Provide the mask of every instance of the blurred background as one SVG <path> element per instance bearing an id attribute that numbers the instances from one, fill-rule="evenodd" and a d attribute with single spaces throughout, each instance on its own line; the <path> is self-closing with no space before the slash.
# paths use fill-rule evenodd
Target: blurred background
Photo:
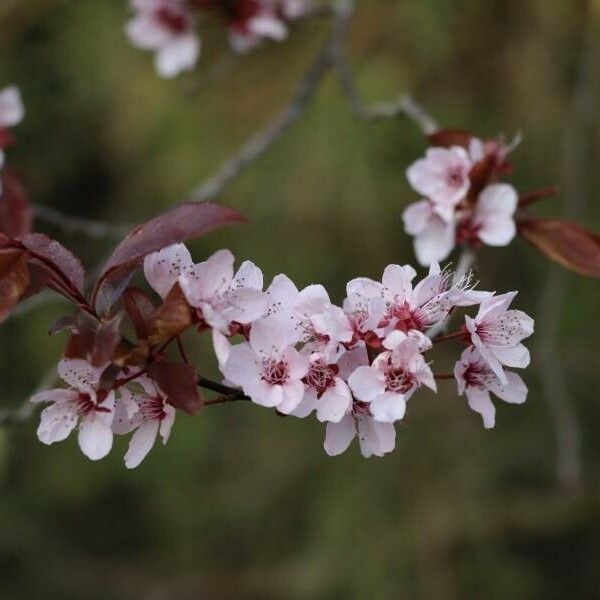
<path id="1" fill-rule="evenodd" d="M 530 342 L 533 362 L 524 376 L 531 390 L 527 404 L 517 407 L 498 403 L 497 426 L 488 432 L 449 381 L 438 396 L 421 391 L 398 430 L 397 451 L 382 459 L 363 460 L 355 446 L 338 459 L 327 458 L 322 448 L 324 429 L 316 420 L 279 419 L 269 411 L 243 405 L 218 406 L 194 418 L 179 414 L 169 445 L 156 447 L 138 470 L 129 473 L 122 464 L 127 440 L 119 439 L 109 457 L 95 464 L 82 457 L 74 437 L 48 448 L 36 440 L 37 414 L 26 424 L 0 429 L 0 599 L 208 598 L 220 599 L 600 598 L 600 330 L 598 281 L 564 273 L 519 240 L 507 249 L 483 249 L 476 269 L 483 289 L 520 290 L 517 306 L 537 318 L 537 332 Z M 327 18 L 295 25 L 288 41 L 236 58 L 230 56 L 222 28 L 209 19 L 203 26 L 203 54 L 197 71 L 173 81 L 158 79 L 150 55 L 130 47 L 122 32 L 129 10 L 122 0 L 2 0 L 0 7 L 0 85 L 19 84 L 28 111 L 8 160 L 24 174 L 32 200 L 70 214 L 115 222 L 140 222 L 170 207 L 212 172 L 286 103 L 330 30 Z M 485 136 L 525 134 L 515 155 L 512 181 L 521 191 L 556 183 L 566 192 L 535 207 L 540 215 L 569 215 L 600 231 L 599 115 L 600 3 L 582 0 L 420 0 L 360 1 L 345 46 L 362 93 L 368 101 L 389 100 L 409 91 L 443 126 L 467 128 Z M 379 277 L 385 264 L 414 262 L 410 239 L 402 232 L 401 208 L 417 198 L 405 182 L 404 171 L 426 149 L 420 130 L 408 120 L 364 123 L 353 117 L 334 74 L 329 75 L 302 119 L 219 198 L 249 216 L 251 225 L 224 230 L 190 244 L 197 261 L 223 246 L 261 266 L 269 278 L 284 271 L 300 286 L 321 281 L 340 302 L 346 280 L 358 275 Z M 58 300 L 11 319 L 0 328 L 0 407 L 18 406 L 58 361 L 66 339 L 41 335 L 66 308 Z M 115 241 L 93 240 L 39 223 L 36 229 L 50 233 L 79 254 L 91 270 L 105 258 Z M 214 359 L 205 340 L 190 342 L 201 371 L 215 374 Z M 441 350 L 438 364 L 449 368 L 455 348 Z"/>

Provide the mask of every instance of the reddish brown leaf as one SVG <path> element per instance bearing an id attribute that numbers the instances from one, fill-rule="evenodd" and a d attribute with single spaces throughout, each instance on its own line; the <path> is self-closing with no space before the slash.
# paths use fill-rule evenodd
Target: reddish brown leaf
<path id="1" fill-rule="evenodd" d="M 175 243 L 183 242 L 200 236 L 215 229 L 229 224 L 245 222 L 244 218 L 235 210 L 217 204 L 188 202 L 178 206 L 170 211 L 135 228 L 115 250 L 104 267 L 93 294 L 94 303 L 100 313 L 107 314 L 135 270 L 141 263 L 145 256 Z"/>
<path id="2" fill-rule="evenodd" d="M 178 284 L 176 284 L 171 290 L 160 307 L 151 316 L 149 322 L 151 329 L 151 333 L 149 340 L 152 345 L 158 344 L 168 340 L 182 332 L 193 323 L 193 312 Z"/>
<path id="3" fill-rule="evenodd" d="M 427 135 L 428 140 L 432 146 L 440 146 L 444 147 L 459 146 L 466 148 L 468 148 L 473 136 L 468 131 L 456 129 L 443 129 Z"/>
<path id="4" fill-rule="evenodd" d="M 31 232 L 32 222 L 32 210 L 24 188 L 21 181 L 16 175 L 9 171 L 4 171 L 0 177 L 2 192 L 0 196 L 0 231 L 4 232 L 9 238 L 16 238 L 24 236 Z"/>
<path id="5" fill-rule="evenodd" d="M 142 289 L 135 287 L 129 287 L 123 294 L 122 298 L 127 314 L 135 329 L 138 339 L 146 339 L 150 336 L 151 328 L 149 322 L 151 315 L 155 312 L 156 308 L 149 296 Z"/>
<path id="6" fill-rule="evenodd" d="M 198 390 L 197 384 L 198 376 L 194 366 L 187 363 L 176 363 L 160 362 L 151 364 L 148 370 L 150 377 L 156 381 L 159 386 L 168 397 L 169 402 L 174 406 L 183 410 L 191 414 L 196 414 L 202 407 L 203 401 Z"/>
<path id="7" fill-rule="evenodd" d="M 552 260 L 561 264 L 567 268 L 583 275 L 595 277 L 600 277 L 600 236 L 586 229 L 575 223 L 557 219 L 541 219 L 533 218 L 519 222 L 519 232 L 521 236 Z"/>
<path id="8" fill-rule="evenodd" d="M 5 250 L 0 252 L 0 323 L 4 320 L 17 303 L 29 284 L 30 280 L 29 270 L 27 264 L 27 257 L 25 253 L 17 250 Z"/>
<path id="9" fill-rule="evenodd" d="M 55 240 L 43 234 L 32 234 L 24 236 L 20 241 L 31 252 L 31 259 L 49 272 L 54 277 L 57 270 L 64 275 L 68 281 L 78 292 L 83 293 L 84 279 L 85 271 L 79 259 L 75 257 L 73 253 L 67 249 Z"/>
<path id="10" fill-rule="evenodd" d="M 136 366 L 141 367 L 145 366 L 150 353 L 150 347 L 147 340 L 140 340 L 134 345 L 127 341 L 122 339 L 119 343 L 114 353 L 112 360 L 114 364 L 120 367 L 131 366 Z"/>
<path id="11" fill-rule="evenodd" d="M 107 321 L 99 322 L 83 311 L 77 315 L 74 333 L 69 340 L 65 353 L 66 358 L 79 358 L 87 360 L 95 366 L 101 366 L 112 360 L 121 339 L 119 326 L 121 319 L 121 315 Z"/>

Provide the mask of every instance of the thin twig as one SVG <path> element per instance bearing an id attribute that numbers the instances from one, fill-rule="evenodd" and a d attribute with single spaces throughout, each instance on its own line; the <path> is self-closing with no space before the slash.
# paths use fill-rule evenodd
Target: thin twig
<path id="1" fill-rule="evenodd" d="M 342 89 L 354 114 L 359 118 L 368 121 L 388 120 L 400 117 L 405 117 L 415 122 L 426 135 L 433 133 L 439 129 L 437 122 L 417 103 L 408 95 L 403 95 L 395 101 L 370 104 L 365 104 L 358 89 L 350 64 L 342 52 L 338 51 L 335 58 L 335 65 Z"/>
<path id="2" fill-rule="evenodd" d="M 218 196 L 254 161 L 264 154 L 303 114 L 327 73 L 333 65 L 336 54 L 343 41 L 354 6 L 354 1 L 338 2 L 334 9 L 334 17 L 331 32 L 318 54 L 299 83 L 290 103 L 269 122 L 266 127 L 251 137 L 235 155 L 225 161 L 217 170 L 215 174 L 200 184 L 189 194 L 188 198 L 195 201 L 207 201 Z"/>
<path id="3" fill-rule="evenodd" d="M 37 204 L 33 206 L 34 215 L 36 219 L 56 227 L 67 233 L 75 234 L 80 234 L 97 239 L 115 239 L 120 240 L 130 232 L 133 226 L 129 224 L 113 224 L 106 222 L 79 217 L 69 216 L 53 208 L 43 205 Z"/>

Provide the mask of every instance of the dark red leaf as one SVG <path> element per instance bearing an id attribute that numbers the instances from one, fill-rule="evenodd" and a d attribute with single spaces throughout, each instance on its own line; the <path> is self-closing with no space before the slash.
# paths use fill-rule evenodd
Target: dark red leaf
<path id="1" fill-rule="evenodd" d="M 151 327 L 149 323 L 151 315 L 155 312 L 156 308 L 149 296 L 142 289 L 135 287 L 129 287 L 123 294 L 122 298 L 127 314 L 135 329 L 138 339 L 147 339 L 151 331 Z"/>
<path id="2" fill-rule="evenodd" d="M 47 270 L 54 277 L 57 271 L 63 274 L 66 279 L 79 293 L 83 293 L 85 271 L 79 259 L 75 257 L 73 253 L 67 249 L 55 240 L 43 234 L 30 234 L 19 240 L 30 251 L 32 260 Z"/>
<path id="3" fill-rule="evenodd" d="M 4 320 L 20 299 L 28 286 L 30 281 L 30 276 L 27 261 L 27 257 L 24 252 L 17 250 L 4 250 L 0 252 L 0 323 Z"/>
<path id="4" fill-rule="evenodd" d="M 193 312 L 178 284 L 175 284 L 165 299 L 163 303 L 151 316 L 149 322 L 151 329 L 151 334 L 149 338 L 150 344 L 155 345 L 164 342 L 181 333 L 193 323 Z"/>
<path id="5" fill-rule="evenodd" d="M 428 140 L 432 146 L 439 146 L 443 147 L 460 146 L 466 148 L 468 148 L 473 136 L 472 134 L 465 130 L 453 129 L 443 129 L 427 135 Z"/>
<path id="6" fill-rule="evenodd" d="M 203 402 L 197 386 L 198 375 L 194 366 L 187 363 L 176 363 L 161 362 L 151 364 L 148 370 L 150 377 L 156 381 L 159 386 L 168 397 L 169 402 L 174 406 L 183 410 L 191 414 L 195 414 L 202 408 Z"/>
<path id="7" fill-rule="evenodd" d="M 580 274 L 595 277 L 600 277 L 600 236 L 574 223 L 558 219 L 542 219 L 532 218 L 519 222 L 519 232 L 521 236 L 552 260 Z"/>
<path id="8" fill-rule="evenodd" d="M 74 333 L 69 340 L 65 354 L 66 358 L 79 358 L 87 360 L 95 366 L 101 366 L 112 360 L 121 339 L 120 328 L 121 314 L 108 321 L 100 322 L 83 311 L 77 314 Z"/>
<path id="9" fill-rule="evenodd" d="M 175 243 L 183 242 L 200 236 L 215 229 L 229 224 L 246 222 L 244 218 L 235 210 L 218 204 L 189 202 L 178 206 L 170 211 L 135 228 L 115 250 L 104 267 L 93 294 L 94 303 L 100 314 L 108 314 L 110 308 L 122 291 L 131 275 L 141 263 L 145 256 Z"/>
<path id="10" fill-rule="evenodd" d="M 8 237 L 13 238 L 25 236 L 31 232 L 32 222 L 32 210 L 24 188 L 19 178 L 14 174 L 9 171 L 4 171 L 0 177 L 2 192 L 0 195 L 0 231 L 4 232 Z"/>
<path id="11" fill-rule="evenodd" d="M 54 322 L 49 329 L 48 332 L 49 335 L 53 335 L 67 330 L 72 331 L 77 328 L 77 319 L 75 315 L 71 315 L 61 317 Z"/>

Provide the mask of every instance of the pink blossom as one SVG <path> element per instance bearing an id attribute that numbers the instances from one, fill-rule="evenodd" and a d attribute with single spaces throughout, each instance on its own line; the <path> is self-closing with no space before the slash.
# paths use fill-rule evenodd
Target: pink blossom
<path id="1" fill-rule="evenodd" d="M 328 355 L 316 351 L 309 356 L 309 369 L 303 380 L 306 386 L 304 396 L 302 401 L 292 414 L 301 418 L 308 416 L 312 411 L 316 409 L 317 419 L 322 422 L 338 422 L 350 411 L 352 404 L 352 396 L 347 384 L 339 375 L 339 367 Z"/>
<path id="2" fill-rule="evenodd" d="M 131 0 L 131 6 L 136 12 L 135 16 L 126 24 L 126 33 L 132 43 L 142 49 L 152 50 L 156 52 L 155 66 L 157 71 L 162 77 L 171 78 L 185 71 L 193 69 L 198 59 L 200 52 L 200 41 L 195 31 L 193 16 L 183 0 Z"/>
<path id="3" fill-rule="evenodd" d="M 351 412 L 347 414 L 338 422 L 328 422 L 327 425 L 324 446 L 326 453 L 330 456 L 336 456 L 346 451 L 355 436 L 358 436 L 361 453 L 366 458 L 373 456 L 380 457 L 394 450 L 396 434 L 393 423 L 377 421 L 371 416 L 368 405 L 358 401 L 354 401 Z"/>
<path id="4" fill-rule="evenodd" d="M 191 272 L 193 268 L 193 262 L 190 253 L 184 244 L 175 244 L 151 254 L 146 257 L 144 261 L 144 274 L 151 287 L 164 299 L 177 281 L 181 275 Z"/>
<path id="5" fill-rule="evenodd" d="M 0 90 L 0 129 L 10 128 L 16 126 L 23 120 L 25 112 L 20 92 L 18 87 L 12 85 Z"/>
<path id="6" fill-rule="evenodd" d="M 313 351 L 335 351 L 339 343 L 347 343 L 352 339 L 353 331 L 350 322 L 342 309 L 332 304 L 328 294 L 324 287 L 320 285 L 311 285 L 299 291 L 293 282 L 285 275 L 277 275 L 266 292 L 267 298 L 267 305 L 266 316 L 278 314 L 283 320 L 287 320 L 290 327 L 294 330 L 297 341 L 310 344 Z"/>
<path id="7" fill-rule="evenodd" d="M 348 382 L 354 396 L 358 400 L 368 405 L 371 414 L 376 421 L 391 422 L 402 419 L 406 409 L 406 402 L 421 385 L 425 385 L 436 392 L 436 385 L 430 368 L 425 361 L 419 349 L 419 342 L 407 336 L 394 336 L 392 349 L 383 352 L 376 357 L 371 366 L 360 366 L 349 377 Z"/>
<path id="8" fill-rule="evenodd" d="M 265 295 L 262 291 L 263 281 L 262 271 L 250 261 L 245 261 L 234 275 L 233 266 L 234 258 L 229 250 L 221 250 L 212 255 L 207 261 L 197 264 L 180 275 L 179 282 L 183 292 L 191 306 L 197 309 L 200 317 L 208 326 L 215 328 L 228 335 L 234 332 L 230 329 L 236 324 L 246 325 L 259 318 L 265 313 L 267 303 Z"/>
<path id="9" fill-rule="evenodd" d="M 418 160 L 408 168 L 406 174 L 409 182 L 413 189 L 434 203 L 435 210 L 442 219 L 448 222 L 452 219 L 455 206 L 465 197 L 470 187 L 469 173 L 472 166 L 472 163 L 466 150 L 458 146 L 454 146 L 450 148 L 431 148 L 427 150 L 425 158 Z"/>
<path id="10" fill-rule="evenodd" d="M 307 375 L 309 367 L 309 358 L 299 353 L 294 347 L 295 339 L 287 323 L 277 316 L 257 320 L 252 326 L 249 336 L 249 341 L 233 346 L 230 350 L 228 359 L 222 371 L 227 380 L 240 387 L 257 404 L 268 407 L 276 407 L 280 412 L 288 414 L 295 410 L 303 399 L 305 386 L 302 380 Z"/>
<path id="11" fill-rule="evenodd" d="M 42 411 L 40 424 L 37 431 L 38 439 L 45 444 L 49 444 L 66 439 L 75 427 L 79 425 L 78 441 L 82 452 L 92 460 L 101 459 L 109 453 L 112 446 L 113 434 L 111 428 L 115 404 L 114 392 L 98 393 L 97 388 L 101 374 L 106 367 L 96 368 L 84 360 L 74 359 L 65 359 L 58 364 L 58 371 L 60 378 L 70 385 L 70 389 L 55 389 L 38 393 L 30 401 L 34 403 L 50 402 L 49 406 Z"/>
<path id="12" fill-rule="evenodd" d="M 506 382 L 502 383 L 476 348 L 471 346 L 463 352 L 460 359 L 455 365 L 454 372 L 457 382 L 459 395 L 466 394 L 469 406 L 483 417 L 484 426 L 489 429 L 495 426 L 495 408 L 490 398 L 490 392 L 495 394 L 499 398 L 509 403 L 519 404 L 525 402 L 528 390 L 520 376 L 512 372 L 505 372 Z"/>
<path id="13" fill-rule="evenodd" d="M 474 320 L 466 315 L 466 329 L 470 334 L 471 342 L 476 348 L 503 385 L 508 384 L 508 379 L 501 365 L 517 368 L 526 368 L 530 361 L 529 352 L 520 341 L 532 335 L 534 328 L 534 320 L 521 311 L 507 309 L 518 292 L 511 292 L 502 295 L 490 297 L 482 302 L 478 313 Z"/>
<path id="14" fill-rule="evenodd" d="M 127 387 L 121 388 L 120 392 L 121 396 L 117 402 L 113 424 L 113 431 L 118 434 L 125 434 L 135 430 L 129 444 L 128 450 L 124 458 L 126 467 L 130 469 L 137 467 L 143 460 L 152 448 L 158 435 L 162 437 L 163 445 L 167 443 L 175 418 L 176 410 L 168 401 L 166 396 L 153 380 L 146 376 L 142 376 Z M 140 390 L 132 390 L 133 386 Z"/>
<path id="15" fill-rule="evenodd" d="M 486 187 L 480 194 L 474 211 L 473 222 L 477 237 L 486 244 L 492 246 L 507 246 L 516 235 L 514 216 L 518 203 L 518 196 L 516 190 L 508 184 L 493 184 Z"/>
<path id="16" fill-rule="evenodd" d="M 347 296 L 343 303 L 343 309 L 349 320 L 354 333 L 352 340 L 352 344 L 366 339 L 372 342 L 383 337 L 383 326 L 386 309 L 384 301 L 381 295 L 381 284 L 365 277 L 351 280 L 346 286 Z"/>
<path id="17" fill-rule="evenodd" d="M 419 263 L 424 266 L 428 266 L 434 262 L 440 262 L 449 256 L 455 245 L 455 236 L 456 224 L 453 216 L 446 220 L 439 215 L 433 202 L 429 200 L 423 200 L 407 206 L 403 213 L 403 220 L 406 233 L 414 237 L 414 246 L 415 254 Z"/>

